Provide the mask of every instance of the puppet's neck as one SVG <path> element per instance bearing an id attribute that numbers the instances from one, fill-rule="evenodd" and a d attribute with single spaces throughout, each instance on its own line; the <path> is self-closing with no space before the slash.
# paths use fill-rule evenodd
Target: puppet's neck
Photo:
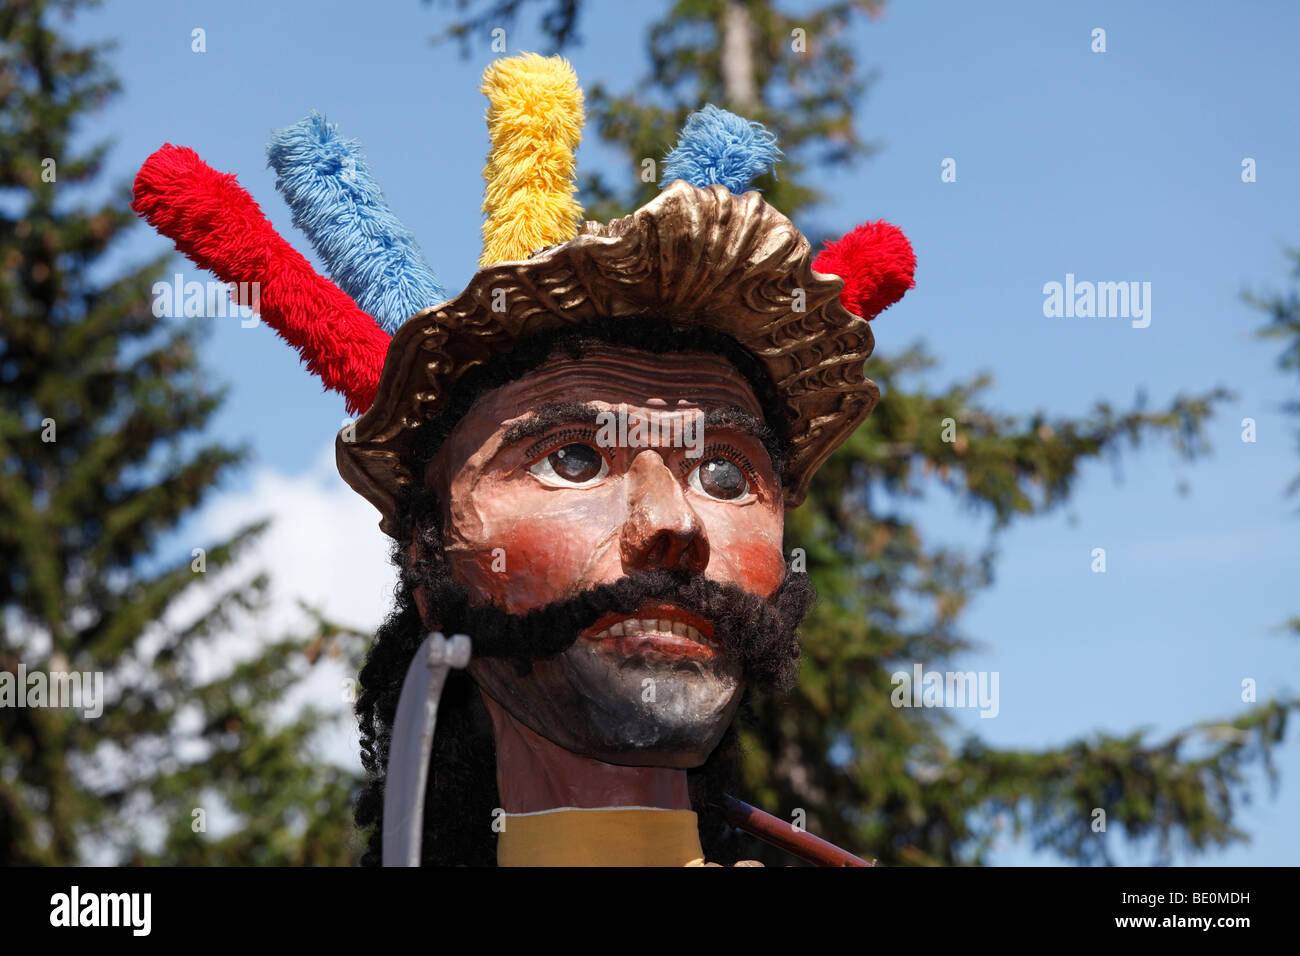
<path id="1" fill-rule="evenodd" d="M 498 793 L 506 815 L 498 846 L 498 862 L 504 865 L 685 865 L 702 860 L 696 816 L 690 809 L 686 770 L 614 765 L 568 752 L 515 720 L 488 695 L 482 695 L 493 722 L 496 751 Z"/>

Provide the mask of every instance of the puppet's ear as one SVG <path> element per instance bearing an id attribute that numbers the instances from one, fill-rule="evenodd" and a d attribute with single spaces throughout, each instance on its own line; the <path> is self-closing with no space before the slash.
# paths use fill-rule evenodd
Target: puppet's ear
<path id="1" fill-rule="evenodd" d="M 813 263 L 814 271 L 840 276 L 845 284 L 840 296 L 841 302 L 849 311 L 869 320 L 903 297 L 906 291 L 914 287 L 915 256 L 911 244 L 899 228 L 883 221 L 861 224 L 840 239 L 826 244 Z"/>
<path id="2" fill-rule="evenodd" d="M 192 150 L 167 144 L 146 159 L 135 179 L 132 208 L 196 264 L 232 284 L 241 304 L 251 305 L 302 357 L 326 386 L 343 393 L 350 413 L 364 412 L 373 403 L 390 336 L 342 290 L 320 275 L 275 230 L 255 202 L 233 175 L 220 173 L 210 167 Z"/>
<path id="3" fill-rule="evenodd" d="M 293 223 L 306 234 L 335 282 L 390 333 L 418 311 L 444 302 L 448 297 L 426 261 L 410 231 L 399 221 L 387 204 L 357 141 L 340 136 L 336 126 L 314 111 L 299 122 L 277 131 L 267 147 L 268 164 L 277 172 L 276 186 L 293 212 Z"/>
<path id="4" fill-rule="evenodd" d="M 775 135 L 760 123 L 754 122 L 710 104 L 690 114 L 679 136 L 678 143 L 665 159 L 661 184 L 665 185 L 681 178 L 699 189 L 718 183 L 737 195 L 746 190 L 753 178 L 773 169 L 782 156 Z"/>
<path id="5" fill-rule="evenodd" d="M 485 171 L 483 247 L 479 262 L 480 268 L 504 261 L 524 260 L 536 250 L 574 238 L 581 224 L 582 210 L 575 198 L 575 151 L 580 141 L 584 118 L 583 94 L 571 65 L 561 57 L 526 54 L 494 61 L 484 72 L 481 90 L 489 99 L 487 118 L 491 147 Z"/>

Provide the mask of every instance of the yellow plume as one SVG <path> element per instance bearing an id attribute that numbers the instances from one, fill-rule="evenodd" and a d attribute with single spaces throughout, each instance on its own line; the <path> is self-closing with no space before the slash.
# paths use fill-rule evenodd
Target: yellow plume
<path id="1" fill-rule="evenodd" d="M 481 91 L 489 97 L 487 120 L 492 146 L 484 172 L 486 187 L 483 211 L 488 217 L 483 227 L 484 247 L 479 262 L 480 268 L 502 261 L 522 260 L 537 249 L 574 238 L 581 223 L 582 210 L 575 198 L 574 151 L 580 141 L 583 121 L 583 95 L 571 65 L 561 57 L 524 54 L 493 62 L 484 72 Z"/>

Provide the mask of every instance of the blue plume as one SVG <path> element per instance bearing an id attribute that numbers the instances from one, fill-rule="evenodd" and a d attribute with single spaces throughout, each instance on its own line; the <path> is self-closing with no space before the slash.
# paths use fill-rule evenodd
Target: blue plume
<path id="1" fill-rule="evenodd" d="M 267 147 L 268 164 L 277 174 L 276 186 L 293 212 L 293 223 L 307 235 L 335 282 L 390 333 L 418 310 L 444 302 L 448 298 L 410 233 L 389 208 L 376 181 L 371 176 L 358 142 L 340 137 L 336 126 L 314 111 L 301 121 L 276 132 Z"/>
<path id="2" fill-rule="evenodd" d="M 708 104 L 688 117 L 677 144 L 665 159 L 661 181 L 664 185 L 676 179 L 683 179 L 697 187 L 720 183 L 734 193 L 744 192 L 755 177 L 773 168 L 782 156 L 775 135 L 762 125 L 715 106 Z"/>

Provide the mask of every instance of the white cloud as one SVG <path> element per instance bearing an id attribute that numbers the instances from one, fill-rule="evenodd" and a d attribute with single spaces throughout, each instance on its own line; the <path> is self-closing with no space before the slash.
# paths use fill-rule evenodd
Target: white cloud
<path id="1" fill-rule="evenodd" d="M 332 622 L 371 635 L 392 607 L 396 572 L 389 560 L 389 538 L 378 529 L 379 512 L 344 483 L 335 469 L 334 446 L 330 441 L 307 471 L 291 476 L 267 467 L 257 470 L 247 490 L 216 495 L 197 517 L 194 531 L 198 541 L 220 541 L 257 519 L 270 519 L 270 525 L 229 571 L 213 577 L 208 588 L 195 588 L 175 611 L 177 619 L 200 612 L 211 599 L 212 589 L 231 586 L 265 570 L 270 580 L 268 605 L 258 615 L 238 621 L 233 632 L 215 641 L 216 651 L 203 662 L 213 675 L 229 666 L 230 660 L 255 652 L 258 644 L 305 632 L 310 623 L 297 604 L 301 600 L 321 611 Z M 325 734 L 322 757 L 359 770 L 355 722 L 343 692 L 343 682 L 357 675 L 341 661 L 324 659 L 314 668 L 311 678 L 283 704 L 283 713 L 290 713 L 306 701 L 343 717 Z"/>
<path id="2" fill-rule="evenodd" d="M 390 539 L 378 529 L 379 513 L 342 481 L 335 467 L 334 446 L 331 440 L 308 471 L 292 476 L 270 469 L 258 469 L 248 490 L 216 497 L 200 516 L 196 533 L 206 540 L 222 540 L 244 525 L 263 517 L 271 519 L 271 525 L 239 562 L 241 569 L 265 568 L 271 576 L 273 601 L 261 627 L 269 634 L 281 633 L 303 620 L 295 602 L 298 597 L 323 610 L 332 621 L 369 632 L 381 622 L 390 607 L 396 575 L 388 557 Z"/>

